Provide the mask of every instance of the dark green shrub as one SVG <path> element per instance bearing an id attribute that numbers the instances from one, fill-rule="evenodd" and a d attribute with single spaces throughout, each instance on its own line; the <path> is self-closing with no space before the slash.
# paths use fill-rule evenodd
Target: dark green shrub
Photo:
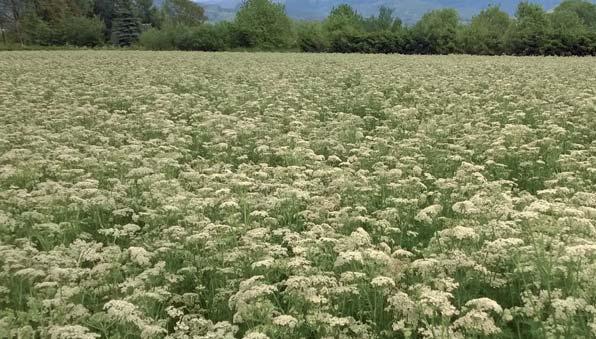
<path id="1" fill-rule="evenodd" d="M 61 30 L 64 42 L 76 46 L 94 47 L 103 44 L 103 32 L 105 28 L 103 22 L 97 17 L 90 18 L 84 17 L 76 17 L 74 16 L 66 18 L 62 24 Z"/>
<path id="2" fill-rule="evenodd" d="M 171 32 L 165 29 L 161 30 L 153 28 L 144 32 L 140 35 L 139 40 L 140 45 L 146 49 L 153 50 L 171 50 L 175 49 L 173 38 Z"/>
<path id="3" fill-rule="evenodd" d="M 45 21 L 41 20 L 36 14 L 28 14 L 23 20 L 24 43 L 28 44 L 46 46 L 57 44 L 63 44 L 63 42 L 60 38 L 59 32 Z"/>
<path id="4" fill-rule="evenodd" d="M 220 51 L 224 50 L 228 47 L 227 40 L 228 35 L 223 25 L 203 25 L 185 29 L 175 40 L 176 47 L 181 50 L 208 51 Z"/>
<path id="5" fill-rule="evenodd" d="M 298 47 L 301 51 L 308 52 L 325 52 L 329 50 L 330 46 L 329 39 L 322 29 L 321 25 L 317 23 L 303 23 L 297 27 L 297 43 Z"/>
<path id="6" fill-rule="evenodd" d="M 403 49 L 403 43 L 400 33 L 387 31 L 382 31 L 380 32 L 365 33 L 347 32 L 339 32 L 332 35 L 331 40 L 331 51 L 339 53 L 400 53 Z"/>
<path id="7" fill-rule="evenodd" d="M 295 44 L 295 37 L 293 32 L 291 19 L 286 14 L 284 5 L 267 0 L 246 0 L 241 5 L 236 15 L 233 25 L 234 47 L 251 48 L 256 48 L 266 50 L 282 49 L 290 47 Z"/>
<path id="8" fill-rule="evenodd" d="M 397 53 L 401 53 L 403 50 L 402 46 L 403 44 L 401 36 L 403 35 L 398 32 L 384 31 L 370 33 L 368 39 L 374 53 L 382 53 L 386 54 Z"/>

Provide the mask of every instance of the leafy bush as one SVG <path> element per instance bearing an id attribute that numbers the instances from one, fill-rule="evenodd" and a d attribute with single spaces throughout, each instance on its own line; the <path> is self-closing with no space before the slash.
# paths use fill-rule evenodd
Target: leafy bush
<path id="1" fill-rule="evenodd" d="M 94 47 L 103 44 L 103 32 L 105 27 L 102 21 L 97 17 L 92 18 L 72 16 L 65 19 L 62 24 L 62 35 L 64 42 L 72 45 L 79 46 Z"/>
<path id="2" fill-rule="evenodd" d="M 174 49 L 174 45 L 173 38 L 169 31 L 165 30 L 161 30 L 153 28 L 144 32 L 140 35 L 139 40 L 140 45 L 146 49 L 153 50 L 170 50 Z"/>
<path id="3" fill-rule="evenodd" d="M 30 44 L 45 46 L 56 44 L 61 44 L 62 42 L 59 38 L 59 33 L 45 21 L 41 20 L 38 16 L 34 15 L 27 15 L 23 20 L 23 29 L 25 37 L 25 43 Z"/>
<path id="4" fill-rule="evenodd" d="M 572 11 L 556 11 L 549 15 L 550 27 L 549 36 L 545 45 L 544 50 L 544 54 L 561 55 L 586 55 L 590 54 L 590 48 L 592 44 L 589 30 L 583 23 L 578 14 Z"/>
<path id="5" fill-rule="evenodd" d="M 531 4 L 523 1 L 518 7 L 516 14 L 516 20 L 507 33 L 506 37 L 508 44 L 509 51 L 514 54 L 521 55 L 540 55 L 544 53 L 546 44 L 548 40 L 549 28 L 549 20 L 547 14 L 541 6 L 537 4 Z"/>
<path id="6" fill-rule="evenodd" d="M 477 15 L 473 17 L 471 23 L 467 26 L 459 31 L 460 35 L 459 44 L 463 51 L 470 54 L 491 55 L 503 54 L 505 51 L 505 41 L 504 36 L 511 24 L 511 20 L 508 14 L 502 11 L 497 7 L 494 6 L 482 11 Z"/>
<path id="7" fill-rule="evenodd" d="M 414 43 L 415 41 L 413 52 L 424 54 L 448 54 L 456 51 L 456 40 L 458 24 L 459 20 L 457 11 L 450 9 L 443 9 L 441 10 L 434 10 L 424 15 L 411 30 Z"/>
<path id="8" fill-rule="evenodd" d="M 246 0 L 241 6 L 236 16 L 233 26 L 234 39 L 236 47 L 243 47 L 264 49 L 266 50 L 290 47 L 293 43 L 294 38 L 291 20 L 286 14 L 284 6 L 273 2 L 269 0 Z"/>
<path id="9" fill-rule="evenodd" d="M 371 49 L 363 33 L 347 32 L 338 32 L 331 35 L 331 51 L 341 53 L 369 53 Z"/>
<path id="10" fill-rule="evenodd" d="M 330 43 L 329 39 L 323 31 L 320 24 L 316 23 L 305 23 L 298 26 L 297 31 L 297 44 L 299 49 L 304 52 L 324 52 L 328 51 L 330 47 Z"/>
<path id="11" fill-rule="evenodd" d="M 383 32 L 363 33 L 346 32 L 336 33 L 331 36 L 331 51 L 341 53 L 398 53 L 403 51 L 403 42 L 401 34 L 388 31 Z"/>
<path id="12" fill-rule="evenodd" d="M 183 29 L 182 34 L 176 37 L 175 42 L 177 48 L 181 50 L 208 51 L 221 51 L 226 49 L 228 45 L 227 40 L 228 35 L 224 26 L 222 25 L 201 25 L 201 26 Z"/>
<path id="13" fill-rule="evenodd" d="M 229 30 L 227 24 L 223 23 L 214 25 L 206 24 L 194 27 L 190 27 L 183 25 L 170 25 L 161 30 L 157 29 L 150 29 L 140 35 L 140 43 L 145 49 L 154 50 L 171 50 L 176 49 L 190 51 L 221 51 L 227 49 L 229 45 Z"/>
<path id="14" fill-rule="evenodd" d="M 375 53 L 403 53 L 403 41 L 401 33 L 397 32 L 383 31 L 385 32 L 374 32 L 369 35 L 369 40 Z"/>

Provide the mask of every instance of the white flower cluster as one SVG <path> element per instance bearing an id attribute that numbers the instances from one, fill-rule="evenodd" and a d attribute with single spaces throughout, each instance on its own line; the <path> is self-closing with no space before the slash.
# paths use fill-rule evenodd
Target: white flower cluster
<path id="1" fill-rule="evenodd" d="M 0 338 L 165 338 L 169 339 L 272 338 L 470 338 L 491 337 L 548 338 L 596 338 L 596 104 L 594 58 L 523 58 L 454 56 L 320 55 L 114 51 L 67 51 L 63 52 L 1 52 L 0 71 Z"/>

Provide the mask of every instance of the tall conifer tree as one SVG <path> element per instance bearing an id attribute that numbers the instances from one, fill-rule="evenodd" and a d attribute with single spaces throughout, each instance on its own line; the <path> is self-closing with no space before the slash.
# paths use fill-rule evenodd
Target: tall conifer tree
<path id="1" fill-rule="evenodd" d="M 131 45 L 138 40 L 140 33 L 140 24 L 138 18 L 135 16 L 132 5 L 131 0 L 116 0 L 114 3 L 114 9 L 112 23 L 112 43 L 122 47 Z"/>

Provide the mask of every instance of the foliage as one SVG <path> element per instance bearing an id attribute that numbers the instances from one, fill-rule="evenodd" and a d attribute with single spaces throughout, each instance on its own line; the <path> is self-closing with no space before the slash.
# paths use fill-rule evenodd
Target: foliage
<path id="1" fill-rule="evenodd" d="M 403 45 L 402 34 L 389 31 L 379 31 L 381 32 L 342 33 L 336 33 L 331 36 L 331 51 L 341 53 L 399 53 L 404 51 Z"/>
<path id="2" fill-rule="evenodd" d="M 591 35 L 588 29 L 583 23 L 580 17 L 574 11 L 557 11 L 549 15 L 549 35 L 545 50 L 545 54 L 564 55 L 589 55 L 592 47 Z"/>
<path id="3" fill-rule="evenodd" d="M 297 43 L 298 47 L 301 51 L 308 52 L 324 52 L 329 51 L 330 46 L 330 42 L 328 36 L 324 30 L 321 24 L 317 22 L 304 22 L 297 25 Z"/>
<path id="4" fill-rule="evenodd" d="M 245 0 L 240 7 L 234 20 L 233 31 L 236 46 L 243 47 L 266 49 L 285 48 L 289 47 L 293 44 L 294 37 L 291 20 L 287 15 L 283 4 L 274 3 L 270 0 Z"/>
<path id="5" fill-rule="evenodd" d="M 516 14 L 516 21 L 511 25 L 507 35 L 508 42 L 510 51 L 515 54 L 524 55 L 538 55 L 543 54 L 549 34 L 549 24 L 547 14 L 540 5 L 526 2 L 521 2 L 518 7 Z"/>
<path id="6" fill-rule="evenodd" d="M 145 48 L 151 50 L 171 50 L 175 49 L 174 38 L 171 34 L 171 31 L 164 29 L 151 28 L 151 29 L 145 31 L 140 35 L 139 39 L 139 43 Z"/>
<path id="7" fill-rule="evenodd" d="M 136 15 L 139 19 L 142 24 L 149 25 L 152 27 L 161 27 L 162 23 L 162 17 L 160 12 L 154 4 L 154 0 L 135 0 Z"/>
<path id="8" fill-rule="evenodd" d="M 10 27 L 14 29 L 18 26 L 19 21 L 22 17 L 26 9 L 26 2 L 21 0 L 0 0 L 0 25 L 4 28 Z"/>
<path id="9" fill-rule="evenodd" d="M 365 21 L 366 30 L 370 32 L 374 32 L 391 31 L 396 32 L 402 30 L 402 24 L 401 20 L 393 15 L 394 10 L 384 6 L 379 7 L 379 12 L 377 16 L 368 18 Z"/>
<path id="10" fill-rule="evenodd" d="M 140 34 L 140 24 L 137 17 L 134 14 L 131 0 L 114 0 L 114 12 L 112 20 L 111 39 L 112 43 L 119 46 L 129 46 L 136 42 Z"/>
<path id="11" fill-rule="evenodd" d="M 104 24 L 98 17 L 90 18 L 76 16 L 72 16 L 67 18 L 62 22 L 61 27 L 63 38 L 66 43 L 77 46 L 83 46 L 92 47 L 100 45 L 103 43 L 103 32 L 105 28 Z"/>
<path id="12" fill-rule="evenodd" d="M 505 38 L 505 34 L 509 29 L 511 22 L 508 14 L 500 10 L 499 7 L 492 6 L 473 17 L 469 26 L 464 29 L 463 45 L 462 48 L 465 52 L 470 54 L 491 55 L 496 55 L 506 53 Z"/>
<path id="13" fill-rule="evenodd" d="M 363 31 L 364 29 L 364 18 L 351 7 L 347 4 L 342 4 L 333 8 L 327 18 L 325 19 L 324 24 L 325 29 L 331 34 L 351 34 Z"/>
<path id="14" fill-rule="evenodd" d="M 413 28 L 411 33 L 413 46 L 413 50 L 418 53 L 425 54 L 447 54 L 455 52 L 457 48 L 456 41 L 457 30 L 459 24 L 458 13 L 452 9 L 444 9 L 442 10 L 435 10 L 425 14 Z"/>
<path id="15" fill-rule="evenodd" d="M 190 0 L 165 0 L 162 8 L 166 21 L 170 24 L 176 25 L 193 26 L 201 25 L 207 18 L 206 17 L 203 8 L 199 5 Z"/>
<path id="16" fill-rule="evenodd" d="M 145 49 L 154 50 L 170 50 L 174 49 L 192 51 L 221 51 L 229 48 L 230 26 L 226 23 L 220 23 L 216 24 L 205 24 L 197 26 L 168 25 L 161 29 L 151 29 L 142 33 L 140 37 L 140 43 Z"/>
<path id="17" fill-rule="evenodd" d="M 25 1 L 25 5 L 28 11 L 34 11 L 37 16 L 42 20 L 51 24 L 55 24 L 61 22 L 66 18 L 74 15 L 79 16 L 84 9 L 80 8 L 77 2 L 70 0 L 45 0 L 43 1 Z"/>
<path id="18" fill-rule="evenodd" d="M 168 338 L 354 338 L 593 338 L 596 327 L 596 141 L 594 62 L 591 58 L 535 58 L 448 56 L 357 55 L 254 53 L 199 53 L 115 51 L 70 51 L 66 52 L 3 52 L 0 62 L 0 321 L 0 336 L 10 338 Z"/>
<path id="19" fill-rule="evenodd" d="M 27 12 L 20 21 L 21 31 L 23 41 L 28 44 L 46 45 L 59 44 L 60 42 L 58 38 L 58 31 L 47 22 L 38 17 L 36 13 L 31 12 Z"/>
<path id="20" fill-rule="evenodd" d="M 561 12 L 572 12 L 576 14 L 581 20 L 583 24 L 591 31 L 596 31 L 596 4 L 587 1 L 581 0 L 563 0 L 554 10 L 554 14 Z"/>
<path id="21" fill-rule="evenodd" d="M 329 16 L 323 24 L 329 38 L 330 44 L 330 51 L 342 53 L 396 53 L 401 51 L 403 42 L 401 39 L 402 35 L 401 22 L 398 18 L 393 18 L 393 11 L 386 7 L 380 7 L 378 16 L 365 19 L 361 16 L 348 5 L 340 5 L 332 10 Z"/>
<path id="22" fill-rule="evenodd" d="M 110 40 L 111 35 L 112 23 L 114 11 L 114 0 L 94 0 L 94 7 L 93 11 L 104 23 L 106 28 L 104 34 L 105 40 Z"/>
<path id="23" fill-rule="evenodd" d="M 486 55 L 596 55 L 596 5 L 585 0 L 564 0 L 553 11 L 547 12 L 537 3 L 520 2 L 514 19 L 494 5 L 488 7 L 473 17 L 470 23 L 459 22 L 458 13 L 451 9 L 435 10 L 424 15 L 414 26 L 404 27 L 399 17 L 408 13 L 394 13 L 392 8 L 381 6 L 377 15 L 365 18 L 347 3 L 333 8 L 322 22 L 305 22 L 293 21 L 286 15 L 284 5 L 273 0 L 247 0 L 242 3 L 234 21 L 199 28 L 207 21 L 204 9 L 192 0 L 49 0 L 0 0 L 0 26 L 4 31 L 5 45 L 17 42 L 39 46 L 73 44 L 96 45 L 95 30 L 98 26 L 94 16 L 103 22 L 103 37 L 99 44 L 110 41 L 118 46 L 129 46 L 136 42 L 140 33 L 149 30 L 142 40 L 145 49 L 217 50 L 228 49 L 273 50 L 298 50 L 310 52 L 434 54 L 462 53 Z M 89 42 L 75 42 L 73 35 L 79 30 L 89 36 Z M 125 38 L 119 42 L 118 34 Z M 162 29 L 158 33 L 151 28 Z"/>
<path id="24" fill-rule="evenodd" d="M 225 24 L 213 25 L 207 24 L 209 25 L 203 25 L 196 27 L 191 27 L 187 29 L 181 34 L 175 37 L 175 44 L 177 48 L 181 50 L 198 51 L 222 51 L 229 47 L 226 41 L 228 35 Z"/>

